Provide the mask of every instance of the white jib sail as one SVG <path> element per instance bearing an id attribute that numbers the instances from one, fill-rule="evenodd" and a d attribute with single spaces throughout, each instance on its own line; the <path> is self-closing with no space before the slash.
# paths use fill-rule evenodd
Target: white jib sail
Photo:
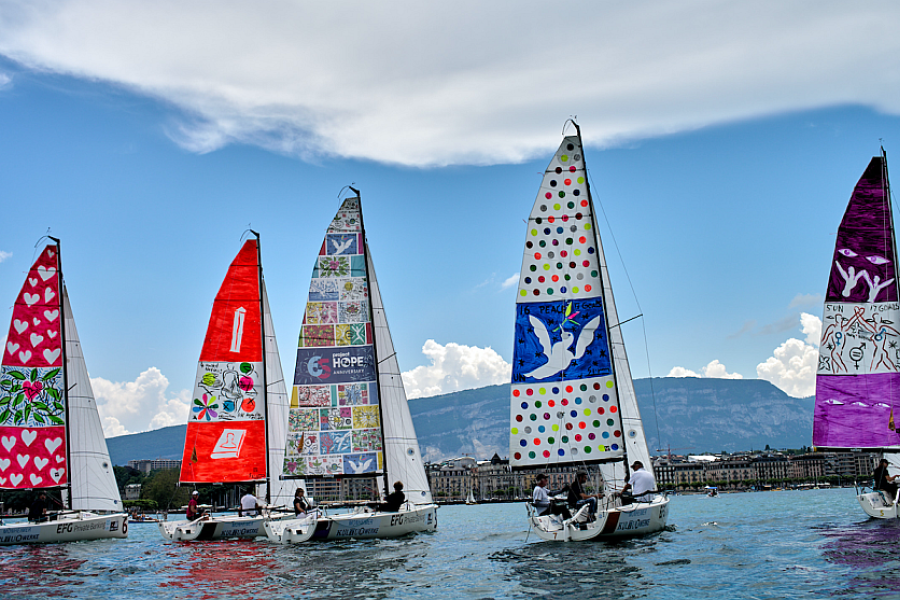
<path id="1" fill-rule="evenodd" d="M 64 286 L 63 291 L 63 306 L 65 317 L 66 353 L 68 393 L 68 413 L 70 448 L 70 458 L 69 462 L 73 509 L 100 512 L 121 512 L 123 508 L 91 385 L 67 292 Z"/>
<path id="2" fill-rule="evenodd" d="M 263 280 L 262 292 L 264 323 L 266 384 L 268 455 L 267 473 L 270 481 L 271 496 L 269 502 L 274 505 L 291 507 L 295 491 L 298 487 L 302 487 L 302 480 L 283 480 L 279 478 L 284 460 L 286 435 L 290 406 L 290 401 L 286 389 L 266 288 Z M 257 498 L 265 498 L 266 488 L 265 484 L 259 484 L 257 488 Z"/>
<path id="3" fill-rule="evenodd" d="M 370 251 L 367 245 L 366 249 L 375 338 L 376 354 L 378 359 L 379 393 L 382 409 L 386 466 L 389 488 L 396 481 L 402 481 L 407 499 L 414 504 L 427 504 L 433 501 L 410 411 L 399 367 L 391 337 Z"/>

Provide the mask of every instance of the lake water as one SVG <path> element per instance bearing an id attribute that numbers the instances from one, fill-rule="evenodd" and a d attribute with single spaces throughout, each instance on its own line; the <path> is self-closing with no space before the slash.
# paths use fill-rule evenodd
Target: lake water
<path id="1" fill-rule="evenodd" d="M 386 598 L 420 599 L 551 598 L 569 599 L 642 598 L 686 599 L 725 598 L 900 598 L 899 522 L 867 520 L 857 505 L 853 489 L 792 492 L 725 494 L 715 500 L 704 496 L 675 496 L 670 505 L 670 530 L 646 539 L 609 543 L 553 544 L 528 535 L 523 504 L 440 507 L 437 532 L 402 539 L 319 543 L 282 547 L 263 541 L 173 543 L 164 541 L 153 524 L 130 524 L 128 540 L 109 540 L 62 545 L 1 547 L 0 598 L 280 599 L 285 598 L 381 599 Z"/>

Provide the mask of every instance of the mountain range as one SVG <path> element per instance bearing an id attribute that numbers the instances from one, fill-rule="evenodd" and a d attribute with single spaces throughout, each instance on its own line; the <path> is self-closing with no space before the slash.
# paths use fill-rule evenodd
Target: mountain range
<path id="1" fill-rule="evenodd" d="M 793 398 L 765 380 L 696 378 L 654 378 L 635 380 L 635 388 L 650 451 L 670 449 L 675 453 L 731 452 L 766 448 L 797 448 L 811 444 L 813 398 Z M 482 459 L 493 455 L 508 456 L 509 384 L 503 384 L 408 401 L 423 456 L 431 462 L 467 455 Z M 126 465 L 130 459 L 181 459 L 186 424 L 140 433 L 111 438 L 107 441 L 113 465 Z"/>

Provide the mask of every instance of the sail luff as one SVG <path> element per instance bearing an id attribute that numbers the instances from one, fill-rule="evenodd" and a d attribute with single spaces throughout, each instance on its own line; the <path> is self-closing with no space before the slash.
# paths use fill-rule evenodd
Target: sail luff
<path id="1" fill-rule="evenodd" d="M 403 481 L 406 497 L 414 504 L 430 504 L 433 500 L 408 402 L 378 283 L 371 252 L 367 247 L 367 256 L 375 345 L 381 358 L 378 364 L 380 394 L 383 420 L 386 478 L 391 484 L 395 481 Z"/>
<path id="2" fill-rule="evenodd" d="M 62 301 L 66 335 L 65 339 L 68 388 L 68 436 L 70 443 L 69 473 L 71 509 L 88 511 L 111 512 L 121 511 L 123 506 L 105 438 L 67 291 L 63 285 Z"/>
<path id="3" fill-rule="evenodd" d="M 60 345 L 62 368 L 61 372 L 64 392 L 63 401 L 66 415 L 65 420 L 65 434 L 66 467 L 69 471 L 67 476 L 68 484 L 62 487 L 67 488 L 63 496 L 65 507 L 71 510 L 73 506 L 72 482 L 71 445 L 71 434 L 70 421 L 71 417 L 70 402 L 70 390 L 68 372 L 67 348 L 66 315 L 64 303 L 60 297 Z M 64 282 L 62 274 L 62 266 L 61 243 L 60 239 L 47 236 L 56 244 L 57 260 L 57 267 L 56 278 L 58 290 L 64 290 Z"/>
<path id="4" fill-rule="evenodd" d="M 264 442 L 265 446 L 265 464 L 266 486 L 265 498 L 267 503 L 271 501 L 271 482 L 269 434 L 268 434 L 270 418 L 268 396 L 267 363 L 267 339 L 265 327 L 266 322 L 265 289 L 261 250 L 261 242 L 259 233 L 253 231 L 257 241 L 256 245 L 258 272 L 260 323 L 260 336 L 262 349 L 263 365 L 261 370 L 262 384 L 263 409 L 265 428 Z"/>
<path id="5" fill-rule="evenodd" d="M 897 255 L 885 159 L 883 154 L 872 159 L 852 192 L 836 238 L 824 308 L 816 387 L 813 444 L 821 448 L 900 449 L 900 434 L 894 424 L 900 403 L 900 362 L 894 350 L 900 341 L 900 292 L 897 285 Z"/>

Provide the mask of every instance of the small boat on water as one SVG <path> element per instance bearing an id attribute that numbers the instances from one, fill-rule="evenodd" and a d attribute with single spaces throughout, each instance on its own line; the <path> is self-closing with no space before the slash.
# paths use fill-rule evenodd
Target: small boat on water
<path id="1" fill-rule="evenodd" d="M 0 371 L 0 488 L 13 490 L 60 491 L 65 510 L 49 513 L 45 521 L 0 525 L 0 545 L 76 541 L 127 537 L 127 517 L 123 509 L 63 277 L 59 239 L 49 238 L 52 242 L 43 249 L 29 271 L 15 304 Z"/>
<path id="2" fill-rule="evenodd" d="M 186 434 L 180 478 L 182 484 L 228 483 L 266 486 L 266 497 L 271 498 L 270 468 L 273 458 L 280 462 L 281 456 L 269 444 L 268 420 L 271 398 L 287 398 L 263 274 L 258 233 L 245 242 L 230 267 L 215 299 L 198 365 L 192 405 Z M 210 540 L 229 538 L 251 538 L 263 535 L 263 515 L 204 515 L 196 519 L 161 521 L 158 528 L 165 539 L 177 541 Z"/>
<path id="3" fill-rule="evenodd" d="M 629 464 L 639 460 L 652 475 L 652 468 L 594 211 L 579 127 L 572 121 L 576 135 L 565 137 L 546 170 L 529 218 L 517 296 L 510 418 L 510 464 L 514 469 L 598 465 L 602 474 L 605 497 L 598 502 L 596 514 L 590 514 L 591 504 L 585 504 L 568 520 L 559 515 L 537 515 L 529 504 L 529 524 L 541 539 L 549 541 L 578 541 L 643 535 L 661 531 L 666 525 L 669 500 L 664 494 L 649 493 L 638 501 L 625 505 L 612 494 L 623 488 L 629 475 Z"/>
<path id="4" fill-rule="evenodd" d="M 477 503 L 474 494 L 473 490 L 469 490 L 465 500 L 465 504 L 469 505 L 473 505 Z"/>
<path id="5" fill-rule="evenodd" d="M 825 299 L 817 372 L 813 432 L 813 445 L 819 450 L 880 452 L 897 474 L 900 464 L 900 432 L 894 422 L 900 417 L 900 359 L 897 349 L 900 344 L 900 314 L 896 241 L 891 204 L 886 155 L 883 149 L 881 155 L 873 157 L 853 190 L 837 234 Z M 894 519 L 899 516 L 897 500 L 887 491 L 860 488 L 856 499 L 864 512 L 872 518 Z"/>
<path id="6" fill-rule="evenodd" d="M 338 480 L 367 477 L 381 482 L 380 503 L 345 504 L 344 509 L 323 508 L 304 518 L 266 521 L 265 530 L 270 540 L 280 543 L 295 543 L 310 540 L 395 537 L 411 533 L 435 530 L 437 505 L 433 502 L 390 333 L 372 257 L 367 243 L 359 192 L 350 188 L 356 195 L 345 200 L 329 226 L 315 263 L 299 339 L 282 478 L 290 479 L 332 478 Z M 398 481 L 402 482 L 405 499 L 395 510 L 385 510 L 391 502 L 390 488 Z"/>

